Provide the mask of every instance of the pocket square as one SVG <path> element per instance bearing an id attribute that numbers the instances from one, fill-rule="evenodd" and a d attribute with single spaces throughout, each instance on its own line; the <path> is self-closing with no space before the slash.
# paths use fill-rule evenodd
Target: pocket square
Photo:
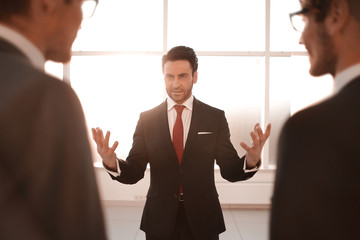
<path id="1" fill-rule="evenodd" d="M 208 135 L 214 133 L 212 132 L 198 132 L 198 135 Z"/>

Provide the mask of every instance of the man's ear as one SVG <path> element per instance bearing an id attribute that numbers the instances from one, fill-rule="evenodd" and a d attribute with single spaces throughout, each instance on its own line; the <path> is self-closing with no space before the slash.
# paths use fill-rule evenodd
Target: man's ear
<path id="1" fill-rule="evenodd" d="M 196 83 L 198 78 L 198 72 L 196 71 L 193 75 L 193 83 Z"/>
<path id="2" fill-rule="evenodd" d="M 39 2 L 40 2 L 41 10 L 42 12 L 46 14 L 50 14 L 52 15 L 54 13 L 59 1 L 59 0 L 35 0 Z M 61 0 L 62 1 L 64 0 Z"/>
<path id="3" fill-rule="evenodd" d="M 350 16 L 350 11 L 348 2 L 345 0 L 333 0 L 331 4 L 328 15 L 326 18 L 325 23 L 327 26 L 328 31 L 330 35 L 343 31 L 346 26 L 347 26 L 347 22 Z"/>

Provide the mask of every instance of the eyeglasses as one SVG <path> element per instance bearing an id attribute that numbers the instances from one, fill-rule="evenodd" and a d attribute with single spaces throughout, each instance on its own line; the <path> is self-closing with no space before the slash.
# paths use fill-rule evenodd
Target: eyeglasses
<path id="1" fill-rule="evenodd" d="M 86 19 L 92 17 L 98 4 L 99 0 L 84 0 L 81 7 L 82 9 L 83 19 Z"/>
<path id="2" fill-rule="evenodd" d="M 289 14 L 291 24 L 294 29 L 295 30 L 299 32 L 303 32 L 304 29 L 307 23 L 307 18 L 306 18 L 303 16 L 310 13 L 310 9 L 308 8 L 303 8 L 302 10 L 292 13 Z"/>

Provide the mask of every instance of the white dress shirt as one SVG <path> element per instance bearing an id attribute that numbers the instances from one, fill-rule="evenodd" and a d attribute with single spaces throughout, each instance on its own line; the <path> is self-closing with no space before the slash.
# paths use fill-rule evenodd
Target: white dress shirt
<path id="1" fill-rule="evenodd" d="M 334 93 L 338 93 L 342 88 L 353 80 L 357 77 L 360 76 L 360 63 L 358 63 L 342 71 L 335 76 L 334 83 Z"/>
<path id="2" fill-rule="evenodd" d="M 14 30 L 2 24 L 0 24 L 0 38 L 4 39 L 12 44 L 18 48 L 30 61 L 33 65 L 35 67 L 43 71 L 44 71 L 45 59 L 43 55 L 37 47 L 26 38 L 22 35 Z"/>
<path id="3" fill-rule="evenodd" d="M 192 114 L 193 103 L 194 99 L 193 94 L 190 98 L 185 101 L 182 105 L 185 106 L 181 117 L 183 125 L 184 135 L 183 142 L 184 140 L 184 146 L 185 146 L 190 127 Z M 171 98 L 167 98 L 168 115 L 168 119 L 169 129 L 171 135 L 171 139 L 173 139 L 173 130 L 177 116 L 177 113 L 175 108 L 173 107 L 178 104 L 173 100 Z"/>

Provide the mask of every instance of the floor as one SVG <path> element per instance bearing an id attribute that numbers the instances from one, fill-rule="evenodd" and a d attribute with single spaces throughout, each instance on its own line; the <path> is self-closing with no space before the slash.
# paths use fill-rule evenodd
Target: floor
<path id="1" fill-rule="evenodd" d="M 220 240 L 268 240 L 268 226 L 269 210 L 265 209 L 260 209 L 256 210 L 250 209 L 228 208 L 224 208 L 223 211 L 227 230 L 220 235 Z M 145 234 L 139 228 L 142 211 L 142 205 L 134 206 L 120 206 L 105 204 L 105 216 L 109 240 L 145 240 Z"/>

